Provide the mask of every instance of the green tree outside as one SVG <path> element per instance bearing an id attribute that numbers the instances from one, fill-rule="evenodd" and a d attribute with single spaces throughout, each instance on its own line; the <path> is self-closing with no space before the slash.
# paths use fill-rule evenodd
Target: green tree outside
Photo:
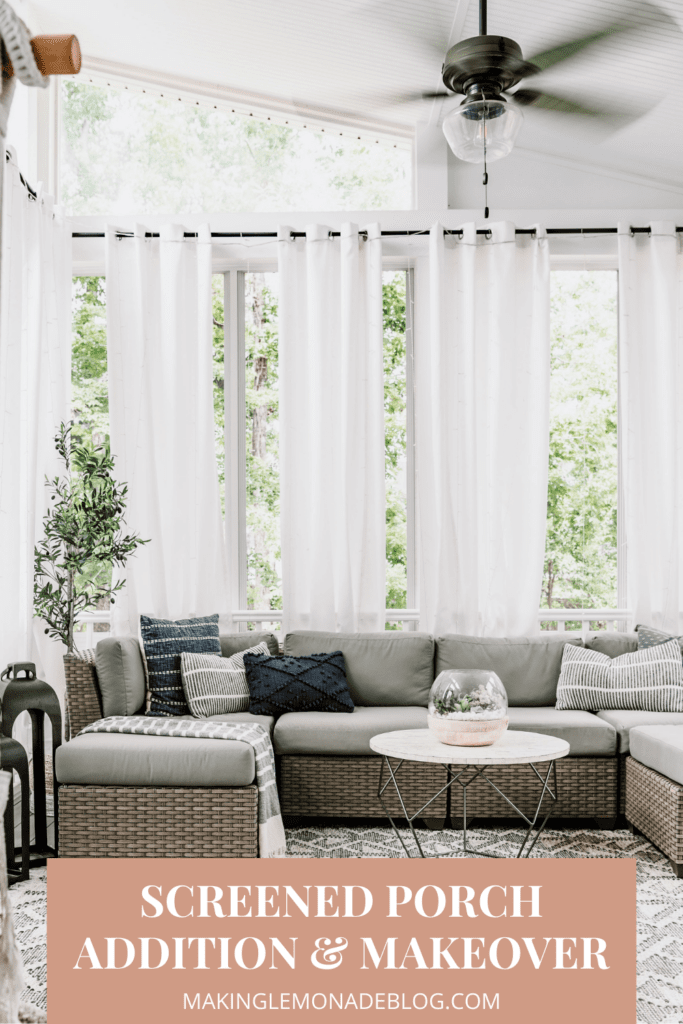
<path id="1" fill-rule="evenodd" d="M 385 457 L 386 512 L 386 608 L 407 608 L 407 508 L 406 485 L 407 429 L 406 341 L 406 272 L 402 271 L 383 274 L 384 374 Z M 386 628 L 401 629 L 401 623 L 387 624 Z"/>
<path id="2" fill-rule="evenodd" d="M 411 205 L 411 153 L 406 149 L 337 136 L 324 132 L 279 125 L 201 105 L 154 97 L 140 92 L 67 80 L 62 83 L 62 135 L 60 175 L 62 205 L 72 214 L 179 214 L 230 211 L 409 209 Z"/>
<path id="3" fill-rule="evenodd" d="M 74 444 L 94 446 L 109 440 L 109 409 L 107 365 L 106 303 L 106 281 L 104 277 L 74 277 L 72 296 L 72 415 L 73 422 L 72 437 Z"/>
<path id="4" fill-rule="evenodd" d="M 617 275 L 615 271 L 556 271 L 551 276 L 551 329 L 550 447 L 547 534 L 541 601 L 542 608 L 579 608 L 616 607 L 617 599 Z M 567 628 L 580 628 L 578 621 L 567 623 Z"/>

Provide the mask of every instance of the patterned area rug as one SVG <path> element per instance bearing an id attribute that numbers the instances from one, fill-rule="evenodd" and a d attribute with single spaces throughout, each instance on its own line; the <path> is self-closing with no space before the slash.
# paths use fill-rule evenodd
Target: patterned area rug
<path id="1" fill-rule="evenodd" d="M 47 993 L 46 931 L 47 891 L 46 880 L 47 868 L 32 869 L 30 879 L 14 884 L 8 891 L 13 910 L 13 919 L 16 938 L 22 955 L 27 986 L 21 995 L 23 1000 L 43 1010 L 47 1009 Z"/>
<path id="2" fill-rule="evenodd" d="M 553 857 L 595 858 L 631 857 L 637 860 L 638 963 L 637 968 L 637 1024 L 680 1024 L 683 1020 L 683 880 L 676 879 L 667 860 L 648 840 L 624 830 L 607 831 L 572 829 L 558 829 L 545 832 L 533 855 Z M 24 960 L 28 982 L 23 998 L 39 1007 L 46 1008 L 46 872 L 44 868 L 32 872 L 30 881 L 16 884 L 9 890 L 14 910 L 16 932 Z M 300 858 L 346 858 L 401 857 L 402 849 L 391 828 L 383 827 L 309 827 L 287 829 L 288 856 Z M 487 851 L 509 855 L 514 853 L 521 839 L 519 830 L 507 828 L 471 829 L 471 843 Z M 420 839 L 427 856 L 460 856 L 461 832 L 420 831 Z"/>
<path id="3" fill-rule="evenodd" d="M 534 849 L 532 856 L 579 858 L 609 858 L 628 857 L 637 859 L 637 1024 L 681 1024 L 683 1020 L 683 881 L 675 877 L 667 860 L 645 837 L 632 835 L 628 830 L 601 831 L 592 829 L 548 829 Z M 316 827 L 287 829 L 288 855 L 292 857 L 340 858 L 401 857 L 403 853 L 400 842 L 389 827 L 362 828 Z M 491 853 L 514 855 L 521 841 L 521 831 L 508 828 L 475 829 L 467 832 L 472 845 Z M 455 831 L 424 831 L 418 833 L 426 856 L 448 855 L 461 858 L 462 833 Z M 407 844 L 409 832 L 401 831 Z"/>

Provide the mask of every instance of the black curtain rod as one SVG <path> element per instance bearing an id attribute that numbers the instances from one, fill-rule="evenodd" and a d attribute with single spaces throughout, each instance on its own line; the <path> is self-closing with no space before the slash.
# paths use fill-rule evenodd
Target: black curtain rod
<path id="1" fill-rule="evenodd" d="M 604 228 L 546 228 L 547 235 L 584 235 L 617 234 L 618 229 L 614 227 Z M 243 239 L 258 238 L 278 238 L 278 232 L 211 232 L 211 238 L 228 238 Z M 428 235 L 429 229 L 419 230 L 389 230 L 380 232 L 382 236 L 409 236 Z M 105 238 L 105 232 L 72 232 L 72 238 Z M 630 226 L 631 234 L 650 234 L 651 227 L 638 227 Z M 515 229 L 515 235 L 535 235 L 536 228 Z M 462 237 L 464 233 L 462 229 L 444 229 L 444 234 Z M 477 229 L 477 235 L 491 237 L 491 229 Z M 307 237 L 305 232 L 292 231 L 289 237 L 296 238 Z M 132 232 L 116 232 L 117 238 L 134 237 Z M 145 232 L 144 238 L 160 238 L 159 232 Z M 197 232 L 184 232 L 184 238 L 197 238 Z M 337 231 L 329 231 L 329 237 L 339 237 L 341 233 Z M 676 232 L 683 232 L 683 226 L 676 226 Z M 361 230 L 359 234 L 366 235 L 366 232 Z"/>
<path id="2" fill-rule="evenodd" d="M 37 200 L 37 193 L 33 190 L 20 171 L 19 172 L 19 177 L 21 182 L 26 189 L 29 195 L 29 199 L 34 201 Z M 7 163 L 11 162 L 11 154 L 7 149 L 5 154 Z"/>

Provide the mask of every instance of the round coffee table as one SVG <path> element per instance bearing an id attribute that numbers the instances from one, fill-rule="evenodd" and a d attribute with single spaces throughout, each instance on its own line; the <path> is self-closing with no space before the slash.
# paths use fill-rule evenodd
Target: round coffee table
<path id="1" fill-rule="evenodd" d="M 557 799 L 556 760 L 569 754 L 569 743 L 549 735 L 508 729 L 499 740 L 492 745 L 473 747 L 447 745 L 438 741 L 429 729 L 421 729 L 389 732 L 377 735 L 370 740 L 371 748 L 383 756 L 378 789 L 378 798 L 407 856 L 411 856 L 384 799 L 385 791 L 392 782 L 421 857 L 425 856 L 413 823 L 433 801 L 458 781 L 463 791 L 463 852 L 479 856 L 500 857 L 501 855 L 478 850 L 468 845 L 467 828 L 467 787 L 478 778 L 485 780 L 528 825 L 516 857 L 528 857 L 544 828 Z M 404 761 L 443 764 L 447 772 L 447 783 L 414 814 L 409 814 L 400 790 L 398 775 Z M 485 773 L 489 765 L 527 764 L 539 781 L 541 789 L 537 807 L 533 817 L 529 817 L 512 802 Z M 548 794 L 550 805 L 539 826 L 543 800 Z M 547 770 L 542 774 L 535 765 L 548 762 Z M 391 760 L 397 760 L 398 764 L 392 768 Z M 385 767 L 389 777 L 384 781 Z"/>

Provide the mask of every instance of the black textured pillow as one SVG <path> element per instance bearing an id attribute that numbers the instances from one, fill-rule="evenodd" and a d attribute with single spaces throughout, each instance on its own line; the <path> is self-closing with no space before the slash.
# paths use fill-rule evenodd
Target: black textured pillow
<path id="1" fill-rule="evenodd" d="M 245 653 L 244 662 L 250 694 L 249 713 L 278 717 L 286 712 L 303 711 L 352 712 L 354 707 L 346 679 L 344 655 L 341 651 L 303 656 L 272 656 Z"/>
<path id="2" fill-rule="evenodd" d="M 140 626 L 148 674 L 148 702 L 147 715 L 157 717 L 169 717 L 191 714 L 184 695 L 181 672 L 181 656 L 183 652 L 221 655 L 221 648 L 219 639 L 218 614 L 205 617 L 173 621 L 141 615 Z"/>
<path id="3" fill-rule="evenodd" d="M 683 655 L 683 636 L 673 636 L 660 630 L 642 625 L 637 625 L 636 630 L 638 637 L 638 651 L 655 646 L 659 646 L 673 639 L 678 641 Z"/>

